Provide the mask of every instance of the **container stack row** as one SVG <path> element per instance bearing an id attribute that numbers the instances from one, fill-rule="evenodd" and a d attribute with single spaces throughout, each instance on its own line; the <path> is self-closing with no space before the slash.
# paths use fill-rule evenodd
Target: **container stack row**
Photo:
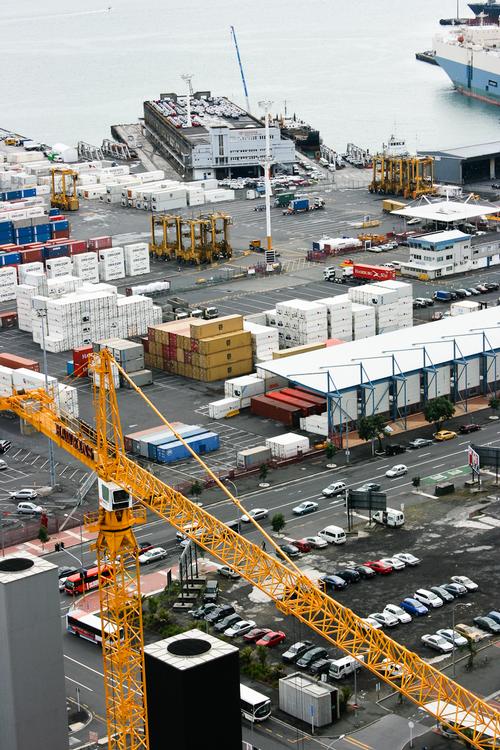
<path id="1" fill-rule="evenodd" d="M 25 391 L 48 388 L 49 393 L 53 398 L 59 413 L 78 418 L 79 411 L 78 398 L 78 392 L 76 388 L 58 382 L 57 377 L 47 376 L 39 371 L 39 362 L 5 353 L 0 356 L 0 396 L 10 396 L 15 391 Z"/>
<path id="2" fill-rule="evenodd" d="M 388 280 L 349 289 L 348 295 L 353 304 L 353 310 L 356 303 L 373 308 L 375 320 L 375 334 L 379 334 L 411 327 L 413 323 L 413 307 L 412 288 L 411 284 L 395 280 Z"/>
<path id="3" fill-rule="evenodd" d="M 141 387 L 151 384 L 153 381 L 151 370 L 145 369 L 144 348 L 142 344 L 119 338 L 112 338 L 94 342 L 91 349 L 96 352 L 106 349 L 110 351 L 116 361 L 135 385 Z M 123 386 L 129 389 L 133 387 L 117 368 L 117 373 L 118 377 L 113 379 L 118 381 L 118 386 Z M 89 373 L 92 378 L 92 372 Z"/>
<path id="4" fill-rule="evenodd" d="M 245 319 L 244 324 L 244 330 L 249 331 L 251 335 L 253 359 L 255 363 L 262 362 L 273 358 L 273 352 L 279 349 L 279 336 L 277 328 L 256 323 Z"/>
<path id="5" fill-rule="evenodd" d="M 243 317 L 239 315 L 232 315 L 209 321 L 192 318 L 149 327 L 147 341 L 145 346 L 147 366 L 206 382 L 211 382 L 249 373 L 253 368 L 251 333 L 243 329 Z"/>
<path id="6" fill-rule="evenodd" d="M 183 443 L 178 439 L 173 430 L 163 425 L 147 429 L 126 435 L 124 441 L 127 452 L 155 462 L 168 464 L 192 457 L 192 455 Z M 197 425 L 189 425 L 179 422 L 175 422 L 171 424 L 175 431 L 196 454 L 201 455 L 218 450 L 220 446 L 219 435 Z"/>
<path id="7" fill-rule="evenodd" d="M 288 348 L 300 345 L 323 342 L 328 338 L 327 310 L 324 306 L 312 301 L 296 299 L 280 302 L 276 305 L 276 315 L 280 346 L 282 348 Z"/>
<path id="8" fill-rule="evenodd" d="M 274 420 L 288 426 L 298 427 L 301 418 L 322 414 L 326 408 L 326 403 L 325 399 L 309 392 L 305 389 L 286 387 L 281 389 L 266 391 L 264 395 L 256 395 L 251 398 L 250 412 L 258 416 Z"/>

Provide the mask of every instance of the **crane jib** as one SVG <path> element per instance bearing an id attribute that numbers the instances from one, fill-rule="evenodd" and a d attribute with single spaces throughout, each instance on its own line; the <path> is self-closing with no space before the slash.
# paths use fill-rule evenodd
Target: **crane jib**
<path id="1" fill-rule="evenodd" d="M 79 452 L 88 459 L 94 459 L 94 449 L 84 441 L 67 428 L 61 425 L 56 423 L 55 427 L 56 431 L 56 435 Z"/>

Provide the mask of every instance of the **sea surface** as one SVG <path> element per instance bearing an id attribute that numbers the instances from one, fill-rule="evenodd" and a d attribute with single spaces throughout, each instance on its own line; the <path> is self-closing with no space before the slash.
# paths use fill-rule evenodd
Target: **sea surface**
<path id="1" fill-rule="evenodd" d="M 0 126 L 47 143 L 86 141 L 98 145 L 114 123 L 135 122 L 142 113 L 142 102 L 163 92 L 185 90 L 181 74 L 192 73 L 194 89 L 226 95 L 244 106 L 243 88 L 229 27 L 236 27 L 253 112 L 260 114 L 259 100 L 273 100 L 273 110 L 297 114 L 320 129 L 325 143 L 342 152 L 349 141 L 375 150 L 394 132 L 413 149 L 442 148 L 500 139 L 500 108 L 473 101 L 455 93 L 447 76 L 437 67 L 415 61 L 414 52 L 432 47 L 432 35 L 440 31 L 439 18 L 456 15 L 456 0 L 113 0 L 105 1 L 20 0 L 0 4 Z M 465 16 L 468 7 L 462 2 L 460 12 Z"/>

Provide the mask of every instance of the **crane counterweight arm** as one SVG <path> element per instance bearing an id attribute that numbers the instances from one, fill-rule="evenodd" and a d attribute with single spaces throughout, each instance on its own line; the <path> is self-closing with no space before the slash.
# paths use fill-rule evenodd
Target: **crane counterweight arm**
<path id="1" fill-rule="evenodd" d="M 138 565 L 132 574 L 126 572 L 123 563 L 124 553 L 117 559 L 118 546 L 106 542 L 107 525 L 117 528 L 121 522 L 125 551 L 129 552 L 134 540 L 130 525 L 145 517 L 146 508 L 163 518 L 219 561 L 234 568 L 243 578 L 269 596 L 283 613 L 293 616 L 331 643 L 360 661 L 373 673 L 416 704 L 423 707 L 439 721 L 451 727 L 478 750 L 491 750 L 500 735 L 500 715 L 495 708 L 453 681 L 380 630 L 371 627 L 352 611 L 317 588 L 312 581 L 297 568 L 289 568 L 184 496 L 129 459 L 121 446 L 121 429 L 115 428 L 114 439 L 106 440 L 91 427 L 80 420 L 67 418 L 59 413 L 45 391 L 32 391 L 28 394 L 0 398 L 0 410 L 11 410 L 96 472 L 104 480 L 116 483 L 134 498 L 135 506 L 119 518 L 116 511 L 107 518 L 102 509 L 88 519 L 91 527 L 99 530 L 98 551 L 101 566 L 103 549 L 107 544 L 117 565 L 113 585 L 100 585 L 101 610 L 112 612 L 112 622 L 123 623 L 128 641 L 113 643 L 109 636 L 103 646 L 105 669 L 111 676 L 108 687 L 111 692 L 117 668 L 126 677 L 121 684 L 140 685 L 143 676 L 141 611 Z M 109 701 L 118 718 L 108 715 L 108 727 L 119 736 L 113 748 L 122 749 L 149 747 L 140 727 L 142 714 L 139 700 L 133 705 L 137 716 L 133 729 L 128 729 L 124 697 L 120 694 Z M 134 626 L 128 625 L 126 614 L 131 607 L 135 613 Z M 126 731 L 134 734 L 135 742 L 127 744 Z M 104 430 L 102 419 L 96 423 Z M 398 669 L 391 674 L 391 666 Z"/>

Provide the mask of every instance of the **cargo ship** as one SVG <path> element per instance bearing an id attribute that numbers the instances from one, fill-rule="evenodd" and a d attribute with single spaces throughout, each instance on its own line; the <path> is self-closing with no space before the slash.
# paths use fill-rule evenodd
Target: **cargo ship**
<path id="1" fill-rule="evenodd" d="M 477 16 L 483 13 L 487 20 L 498 23 L 500 19 L 500 3 L 496 2 L 496 0 L 486 0 L 486 2 L 473 3 L 469 3 L 468 6 L 473 13 Z"/>
<path id="2" fill-rule="evenodd" d="M 465 95 L 500 107 L 500 26 L 496 25 L 453 27 L 446 36 L 436 36 L 434 40 L 435 59 L 451 80 L 456 90 Z"/>
<path id="3" fill-rule="evenodd" d="M 310 125 L 302 120 L 298 119 L 296 116 L 290 117 L 277 115 L 272 124 L 279 126 L 283 137 L 289 138 L 294 141 L 296 148 L 307 156 L 314 158 L 319 157 L 320 153 L 321 140 L 319 131 L 315 129 Z"/>

